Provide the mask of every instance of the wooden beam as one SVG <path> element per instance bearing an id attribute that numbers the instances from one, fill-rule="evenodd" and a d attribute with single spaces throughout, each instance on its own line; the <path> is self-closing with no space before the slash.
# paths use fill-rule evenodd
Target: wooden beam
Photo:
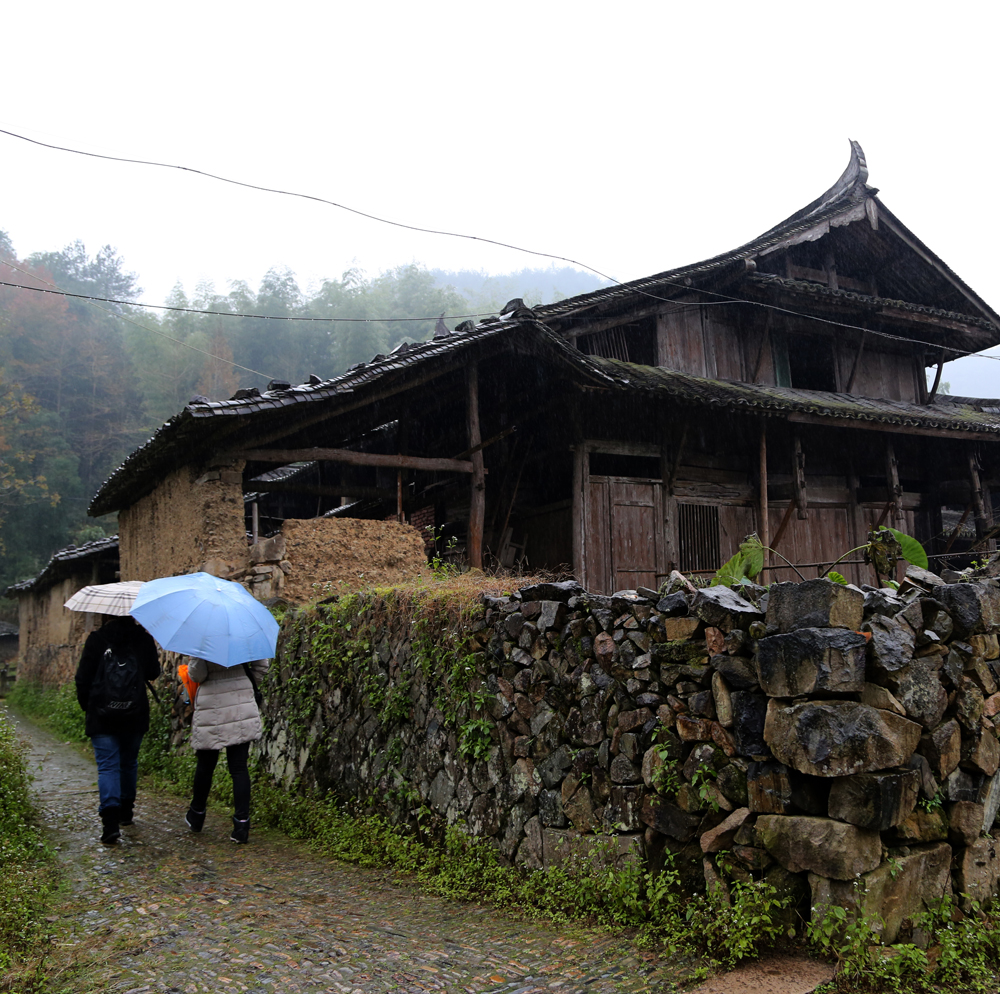
<path id="1" fill-rule="evenodd" d="M 970 446 L 967 454 L 972 501 L 974 512 L 977 541 L 982 540 L 989 527 L 980 475 L 975 450 Z"/>
<path id="2" fill-rule="evenodd" d="M 467 551 L 470 568 L 483 569 L 482 553 L 485 516 L 485 480 L 484 459 L 481 447 L 478 365 L 474 362 L 469 364 L 466 371 L 467 393 L 467 434 L 472 470 Z"/>
<path id="3" fill-rule="evenodd" d="M 929 405 L 933 403 L 937 394 L 943 371 L 943 366 L 945 362 L 945 351 L 943 348 L 941 351 L 933 385 L 927 397 L 926 404 Z"/>
<path id="4" fill-rule="evenodd" d="M 805 470 L 805 458 L 800 435 L 796 432 L 794 436 L 793 449 L 793 456 L 792 477 L 794 501 L 797 509 L 797 516 L 801 521 L 808 518 L 808 505 Z"/>
<path id="5" fill-rule="evenodd" d="M 245 483 L 246 493 L 289 493 L 322 497 L 344 497 L 382 499 L 388 499 L 395 493 L 395 489 L 357 486 L 345 486 L 334 484 L 297 483 L 293 481 L 283 481 L 265 482 Z"/>
<path id="6" fill-rule="evenodd" d="M 323 461 L 389 468 L 468 473 L 475 473 L 474 462 L 445 458 L 423 457 L 361 452 L 356 450 L 324 448 L 307 448 L 303 449 L 252 449 L 239 453 L 239 457 L 251 462 L 268 462 L 286 464 L 300 462 Z"/>
<path id="7" fill-rule="evenodd" d="M 968 440 L 972 438 L 978 442 L 1000 442 L 1000 432 L 979 432 L 957 429 L 939 429 L 920 426 L 892 424 L 856 419 L 831 417 L 791 411 L 785 418 L 791 423 L 816 425 L 829 427 L 879 431 L 886 433 L 897 433 L 925 437 L 936 437 Z"/>

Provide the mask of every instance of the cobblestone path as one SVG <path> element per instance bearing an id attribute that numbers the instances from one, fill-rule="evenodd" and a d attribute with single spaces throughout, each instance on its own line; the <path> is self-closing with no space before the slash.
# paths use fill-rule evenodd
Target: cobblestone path
<path id="1" fill-rule="evenodd" d="M 228 812 L 210 810 L 203 833 L 191 834 L 183 823 L 184 801 L 140 790 L 135 826 L 124 829 L 121 843 L 107 848 L 98 842 L 96 771 L 91 760 L 27 721 L 14 717 L 21 734 L 29 742 L 34 788 L 69 884 L 52 909 L 52 952 L 47 972 L 58 992 L 252 992 L 258 994 L 305 992 L 492 992 L 510 994 L 601 992 L 670 992 L 677 972 L 632 948 L 625 937 L 597 929 L 570 928 L 508 916 L 486 906 L 453 902 L 423 893 L 391 873 L 324 860 L 278 832 L 252 830 L 250 846 L 230 843 Z"/>

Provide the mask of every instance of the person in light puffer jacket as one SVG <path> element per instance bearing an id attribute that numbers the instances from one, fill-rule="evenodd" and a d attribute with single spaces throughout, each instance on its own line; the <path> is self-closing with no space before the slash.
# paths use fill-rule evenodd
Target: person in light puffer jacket
<path id="1" fill-rule="evenodd" d="M 213 776 L 220 750 L 226 749 L 227 763 L 233 785 L 234 809 L 232 842 L 248 843 L 250 823 L 250 778 L 247 763 L 250 743 L 262 737 L 262 721 L 255 699 L 254 687 L 243 665 L 227 667 L 192 657 L 188 667 L 188 676 L 199 684 L 194 703 L 191 743 L 197 757 L 192 800 L 184 821 L 193 832 L 200 832 L 204 823 Z M 261 682 L 268 669 L 270 660 L 262 659 L 248 664 L 255 680 Z"/>

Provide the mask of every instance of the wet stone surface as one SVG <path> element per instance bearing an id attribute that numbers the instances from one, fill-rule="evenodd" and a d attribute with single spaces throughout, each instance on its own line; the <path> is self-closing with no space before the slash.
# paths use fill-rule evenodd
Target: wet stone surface
<path id="1" fill-rule="evenodd" d="M 486 906 L 453 902 L 423 893 L 388 871 L 364 869 L 323 859 L 277 832 L 253 830 L 250 845 L 238 847 L 228 840 L 228 812 L 210 809 L 203 833 L 195 836 L 185 828 L 183 800 L 141 789 L 134 826 L 124 829 L 121 843 L 108 847 L 98 842 L 96 772 L 89 758 L 22 719 L 14 718 L 20 733 L 29 743 L 34 789 L 69 885 L 50 910 L 53 947 L 48 969 L 60 973 L 59 990 L 125 992 L 348 992 L 547 992 L 672 992 L 679 971 L 633 948 L 625 936 L 602 930 L 518 919 Z"/>

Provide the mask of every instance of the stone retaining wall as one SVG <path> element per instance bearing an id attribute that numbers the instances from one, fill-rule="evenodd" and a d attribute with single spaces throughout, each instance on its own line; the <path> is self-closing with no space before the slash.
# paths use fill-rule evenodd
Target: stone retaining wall
<path id="1" fill-rule="evenodd" d="M 671 853 L 687 887 L 764 877 L 806 905 L 843 904 L 883 916 L 886 941 L 908 936 L 912 916 L 947 893 L 988 904 L 998 889 L 1000 862 L 991 832 L 1000 804 L 997 671 L 1000 589 L 994 581 L 950 585 L 913 570 L 899 593 L 844 587 L 823 579 L 751 589 L 747 599 L 724 587 L 592 596 L 572 583 L 527 587 L 510 598 L 486 599 L 480 614 L 467 623 L 461 651 L 427 656 L 427 641 L 379 598 L 358 600 L 359 640 L 330 629 L 321 608 L 287 619 L 268 694 L 268 732 L 260 748 L 266 765 L 287 786 L 335 792 L 358 809 L 381 813 L 396 821 L 463 825 L 473 834 L 491 839 L 504 859 L 531 868 L 551 866 L 609 836 L 620 854 L 643 857 L 654 870 Z"/>

